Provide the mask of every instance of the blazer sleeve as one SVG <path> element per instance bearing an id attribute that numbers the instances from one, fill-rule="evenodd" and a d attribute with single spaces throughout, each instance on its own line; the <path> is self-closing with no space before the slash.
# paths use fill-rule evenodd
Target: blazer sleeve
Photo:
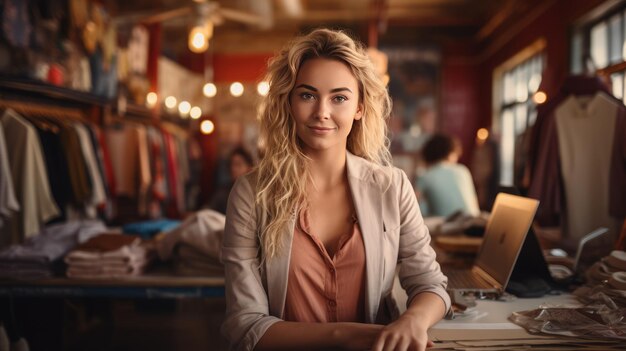
<path id="1" fill-rule="evenodd" d="M 394 175 L 394 184 L 398 184 L 399 194 L 400 232 L 398 258 L 400 283 L 408 295 L 407 308 L 411 303 L 414 297 L 422 292 L 429 292 L 438 295 L 444 302 L 447 316 L 449 316 L 451 303 L 450 298 L 446 291 L 447 277 L 442 273 L 439 265 L 436 261 L 436 255 L 430 244 L 430 235 L 422 217 L 414 191 L 405 173 L 401 170 L 395 168 Z"/>
<path id="2" fill-rule="evenodd" d="M 238 179 L 233 188 L 229 197 L 222 250 L 222 259 L 225 269 L 226 317 L 221 329 L 222 333 L 229 342 L 231 350 L 253 350 L 259 340 L 271 325 L 281 320 L 269 314 L 269 307 L 267 294 L 262 282 L 261 271 L 261 262 L 259 258 L 260 247 L 257 232 L 256 208 L 254 199 L 255 195 L 247 175 Z"/>

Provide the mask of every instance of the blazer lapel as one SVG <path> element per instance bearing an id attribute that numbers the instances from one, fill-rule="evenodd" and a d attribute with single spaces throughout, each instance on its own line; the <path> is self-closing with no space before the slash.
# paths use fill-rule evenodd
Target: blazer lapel
<path id="1" fill-rule="evenodd" d="M 296 218 L 294 214 L 290 220 L 289 225 L 285 226 L 281 235 L 282 239 L 282 249 L 278 256 L 271 259 L 266 259 L 265 263 L 267 275 L 267 285 L 270 314 L 278 317 L 283 318 L 284 307 L 286 298 L 290 257 Z"/>
<path id="2" fill-rule="evenodd" d="M 364 243 L 366 258 L 366 315 L 369 323 L 374 323 L 380 301 L 383 277 L 383 255 L 382 251 L 383 243 L 382 199 L 380 185 L 376 184 L 372 175 L 372 170 L 364 160 L 347 152 L 347 164 L 348 180 Z"/>

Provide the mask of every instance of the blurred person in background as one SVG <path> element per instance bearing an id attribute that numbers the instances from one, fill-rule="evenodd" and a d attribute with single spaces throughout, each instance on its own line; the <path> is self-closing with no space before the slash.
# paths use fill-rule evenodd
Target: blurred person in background
<path id="1" fill-rule="evenodd" d="M 449 216 L 457 212 L 461 212 L 465 214 L 476 216 L 480 213 L 476 192 L 470 171 L 466 166 L 458 163 L 462 150 L 460 143 L 457 139 L 444 134 L 439 133 L 433 135 L 425 144 L 422 150 L 422 157 L 426 167 L 426 171 L 417 178 L 416 186 L 420 207 L 423 216 Z"/>
<path id="2" fill-rule="evenodd" d="M 254 159 L 251 153 L 246 148 L 239 146 L 232 151 L 229 156 L 229 170 L 230 180 L 229 185 L 217 188 L 207 207 L 219 212 L 225 214 L 229 195 L 232 186 L 239 177 L 251 171 L 254 166 Z"/>

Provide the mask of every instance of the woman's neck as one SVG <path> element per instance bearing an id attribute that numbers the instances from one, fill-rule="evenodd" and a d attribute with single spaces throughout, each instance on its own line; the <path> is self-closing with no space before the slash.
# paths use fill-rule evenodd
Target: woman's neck
<path id="1" fill-rule="evenodd" d="M 319 190 L 329 189 L 341 184 L 345 181 L 346 163 L 346 151 L 339 154 L 333 154 L 328 152 L 326 153 L 321 153 L 308 156 L 311 158 L 310 171 L 315 188 Z"/>

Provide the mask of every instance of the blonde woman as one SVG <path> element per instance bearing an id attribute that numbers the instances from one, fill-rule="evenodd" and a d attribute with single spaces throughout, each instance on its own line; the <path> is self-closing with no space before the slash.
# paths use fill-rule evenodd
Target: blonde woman
<path id="1" fill-rule="evenodd" d="M 256 170 L 238 180 L 230 194 L 222 253 L 226 274 L 226 319 L 221 329 L 235 350 L 321 349 L 378 350 L 423 350 L 428 346 L 427 329 L 443 317 L 451 304 L 445 289 L 447 280 L 440 270 L 410 182 L 402 171 L 390 166 L 386 125 L 391 105 L 385 86 L 377 76 L 362 47 L 342 32 L 318 29 L 293 41 L 270 62 L 268 73 L 270 88 L 260 113 L 264 155 Z M 408 309 L 400 317 L 391 293 L 397 265 L 402 288 L 408 293 Z"/>

